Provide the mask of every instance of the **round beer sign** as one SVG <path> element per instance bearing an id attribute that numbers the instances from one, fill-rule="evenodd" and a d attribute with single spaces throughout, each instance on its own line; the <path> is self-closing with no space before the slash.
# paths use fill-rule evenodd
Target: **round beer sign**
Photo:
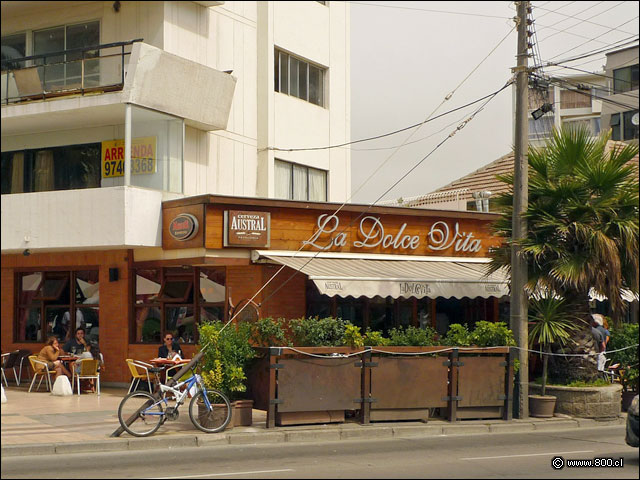
<path id="1" fill-rule="evenodd" d="M 197 234 L 199 226 L 197 218 L 193 215 L 189 214 L 180 214 L 171 221 L 169 225 L 169 232 L 172 237 L 180 241 L 185 241 L 191 239 Z"/>

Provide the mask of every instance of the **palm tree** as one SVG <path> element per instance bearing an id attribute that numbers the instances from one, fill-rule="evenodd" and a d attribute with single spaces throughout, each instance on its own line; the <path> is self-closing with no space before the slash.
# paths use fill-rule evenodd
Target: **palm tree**
<path id="1" fill-rule="evenodd" d="M 638 169 L 630 162 L 638 152 L 637 144 L 607 150 L 608 132 L 594 139 L 586 128 L 564 128 L 555 132 L 543 148 L 529 148 L 528 204 L 525 215 L 528 223 L 527 235 L 521 242 L 522 254 L 526 256 L 528 267 L 528 281 L 526 288 L 529 293 L 541 291 L 561 296 L 577 308 L 574 313 L 583 320 L 568 346 L 573 353 L 594 353 L 596 349 L 591 335 L 588 303 L 590 289 L 609 298 L 615 323 L 619 322 L 625 306 L 621 299 L 621 289 L 626 288 L 638 294 L 638 239 L 639 231 L 638 208 Z M 512 192 L 497 196 L 497 203 L 504 213 L 494 226 L 495 234 L 505 239 L 503 245 L 492 252 L 491 273 L 503 267 L 510 271 L 512 235 Z M 592 379 L 597 375 L 595 356 L 569 358 L 567 378 Z M 503 182 L 513 185 L 513 175 L 497 176 Z"/>
<path id="2" fill-rule="evenodd" d="M 571 339 L 571 335 L 577 328 L 572 306 L 566 303 L 564 299 L 556 297 L 548 297 L 544 298 L 537 298 L 532 301 L 529 306 L 529 320 L 530 324 L 529 333 L 529 345 L 531 349 L 537 343 L 543 349 L 544 355 L 542 359 L 543 363 L 541 393 L 542 397 L 546 395 L 546 390 L 549 355 L 553 344 L 563 345 Z"/>

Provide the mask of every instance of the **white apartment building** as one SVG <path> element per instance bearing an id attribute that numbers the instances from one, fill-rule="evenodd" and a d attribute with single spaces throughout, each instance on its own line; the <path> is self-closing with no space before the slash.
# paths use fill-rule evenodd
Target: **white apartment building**
<path id="1" fill-rule="evenodd" d="M 189 354 L 198 338 L 195 326 L 203 318 L 227 319 L 240 298 L 252 296 L 269 267 L 253 267 L 249 246 L 222 240 L 223 214 L 249 212 L 264 215 L 291 207 L 295 213 L 315 204 L 341 203 L 350 197 L 350 155 L 348 149 L 293 150 L 350 142 L 350 22 L 348 2 L 285 1 L 1 1 L 0 6 L 2 47 L 1 102 L 1 154 L 2 351 L 39 349 L 50 334 L 68 338 L 77 324 L 85 325 L 90 339 L 99 341 L 107 362 L 106 381 L 130 379 L 125 358 L 152 358 L 164 332 L 182 333 Z M 282 243 L 296 233 L 294 213 L 279 233 Z M 290 301 L 273 302 L 273 315 L 285 315 Z"/>
<path id="2" fill-rule="evenodd" d="M 2 2 L 2 253 L 73 248 L 159 247 L 160 200 L 169 198 L 206 194 L 342 202 L 350 196 L 350 151 L 335 149 L 306 152 L 274 152 L 270 147 L 290 148 L 321 146 L 350 141 L 349 10 L 347 2 L 126 2 Z M 109 154 L 112 148 L 124 145 L 129 135 L 134 148 L 131 175 L 123 175 L 127 149 L 123 149 L 117 165 Z M 145 155 L 145 148 L 156 157 L 143 165 L 135 155 Z M 86 50 L 91 46 L 138 40 L 134 43 Z M 18 56 L 36 58 L 18 63 L 4 60 Z M 46 57 L 41 55 L 67 50 L 63 54 Z M 68 231 L 83 232 L 70 238 Z"/>

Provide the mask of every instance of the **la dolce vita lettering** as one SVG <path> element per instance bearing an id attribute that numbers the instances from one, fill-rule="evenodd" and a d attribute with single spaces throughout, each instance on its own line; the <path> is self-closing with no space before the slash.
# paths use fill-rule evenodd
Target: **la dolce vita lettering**
<path id="1" fill-rule="evenodd" d="M 258 215 L 240 214 L 232 217 L 231 224 L 231 230 L 236 230 L 266 231 L 265 218 Z"/>
<path id="2" fill-rule="evenodd" d="M 353 246 L 359 248 L 373 248 L 378 247 L 409 250 L 416 250 L 420 245 L 420 235 L 408 235 L 404 233 L 407 226 L 404 222 L 396 234 L 387 234 L 380 219 L 372 216 L 366 216 L 360 221 L 358 232 L 359 240 L 353 241 Z M 474 237 L 474 233 L 461 231 L 457 221 L 452 229 L 447 222 L 439 221 L 432 225 L 426 236 L 427 248 L 437 251 L 446 250 L 452 247 L 457 252 L 479 252 L 483 241 Z M 337 232 L 339 225 L 339 218 L 335 215 L 323 214 L 318 217 L 317 224 L 317 230 L 311 238 L 302 243 L 321 250 L 328 250 L 334 247 L 342 247 L 347 246 L 347 232 Z"/>

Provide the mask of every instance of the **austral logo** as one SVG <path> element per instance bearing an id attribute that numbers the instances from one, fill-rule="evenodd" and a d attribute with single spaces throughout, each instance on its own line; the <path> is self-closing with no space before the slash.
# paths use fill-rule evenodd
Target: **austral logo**
<path id="1" fill-rule="evenodd" d="M 169 232 L 172 237 L 179 241 L 185 241 L 193 238 L 197 234 L 199 227 L 198 220 L 194 215 L 188 214 L 180 214 L 172 220 L 169 226 Z"/>

